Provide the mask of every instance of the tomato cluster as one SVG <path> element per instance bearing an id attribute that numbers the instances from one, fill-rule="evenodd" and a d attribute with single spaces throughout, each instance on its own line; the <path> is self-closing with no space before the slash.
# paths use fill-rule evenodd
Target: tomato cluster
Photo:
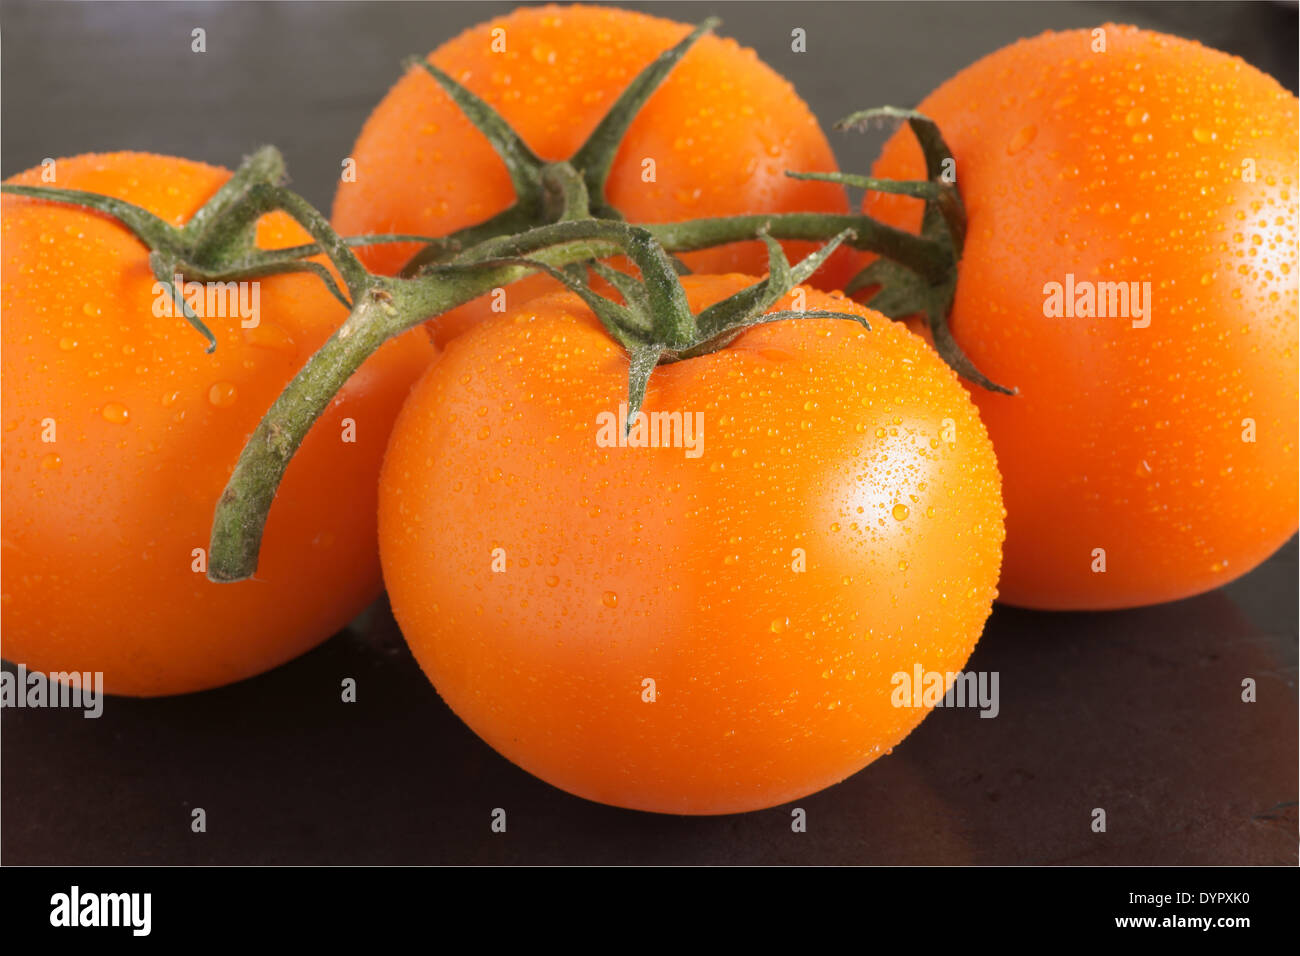
<path id="1" fill-rule="evenodd" d="M 527 8 L 464 32 L 411 69 L 373 110 L 334 202 L 332 225 L 342 235 L 454 237 L 446 258 L 422 271 L 407 265 L 427 245 L 415 239 L 359 247 L 352 267 L 326 241 L 329 225 L 297 208 L 260 215 L 245 258 L 321 241 L 294 272 L 262 270 L 255 314 L 226 312 L 195 295 L 191 321 L 212 328 L 216 348 L 206 353 L 163 278 L 157 251 L 105 209 L 7 193 L 3 200 L 3 586 L 4 657 L 44 672 L 101 671 L 110 693 L 150 696 L 213 688 L 277 666 L 329 637 L 385 589 L 418 663 L 453 710 L 496 750 L 570 793 L 630 808 L 674 813 L 735 813 L 780 804 L 843 780 L 906 737 L 933 705 L 899 706 L 894 677 L 915 671 L 948 675 L 962 670 L 1000 592 L 1004 601 L 1037 608 L 1112 608 L 1155 603 L 1215 588 L 1267 559 L 1296 529 L 1297 99 L 1243 62 L 1196 44 L 1125 27 L 1046 34 L 1002 49 L 942 85 L 917 109 L 936 123 L 945 143 L 917 146 L 913 128 L 889 141 L 873 174 L 927 189 L 874 186 L 863 211 L 882 223 L 924 238 L 908 249 L 959 253 L 949 311 L 904 324 L 913 298 L 850 280 L 873 256 L 838 248 L 806 285 L 784 254 L 799 256 L 845 236 L 860 249 L 900 249 L 898 233 L 840 231 L 852 219 L 829 146 L 808 108 L 784 79 L 732 41 L 703 35 L 684 52 L 621 133 L 604 179 L 573 165 L 613 110 L 690 28 L 653 16 L 598 7 Z M 653 278 L 644 267 L 595 265 L 592 280 L 526 258 L 503 234 L 467 237 L 517 204 L 524 174 L 568 190 L 556 233 L 588 203 L 637 226 L 624 234 L 651 245 L 658 225 L 769 216 L 744 242 L 678 238 L 683 279 Z M 297 445 L 277 420 L 262 418 L 280 395 L 293 397 L 310 356 L 353 331 L 360 309 L 399 311 L 410 276 L 451 274 L 483 247 L 475 268 L 536 270 L 434 318 L 435 344 L 413 327 L 368 354 Z M 122 199 L 177 228 L 219 211 L 231 173 L 186 160 L 127 152 L 59 160 L 9 179 Z M 209 533 L 249 436 L 286 461 L 254 574 L 237 584 L 207 577 Z M 930 150 L 949 149 L 962 218 L 947 220 L 948 244 L 927 246 L 944 193 Z M 946 364 L 948 328 L 975 370 L 1016 389 L 1008 395 L 967 384 Z M 697 337 L 658 336 L 653 320 L 667 308 Z"/>

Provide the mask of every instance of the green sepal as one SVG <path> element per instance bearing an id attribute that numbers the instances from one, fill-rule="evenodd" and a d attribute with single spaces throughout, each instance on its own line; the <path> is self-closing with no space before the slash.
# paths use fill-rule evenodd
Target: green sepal
<path id="1" fill-rule="evenodd" d="M 641 344 L 629 350 L 628 416 L 625 426 L 625 435 L 630 432 L 632 418 L 642 407 L 652 372 L 657 366 L 664 351 L 662 346 L 655 344 Z"/>
<path id="2" fill-rule="evenodd" d="M 181 251 L 180 234 L 176 228 L 142 207 L 114 197 L 85 191 L 4 183 L 0 185 L 0 192 L 28 198 L 79 206 L 108 215 L 122 225 L 142 243 L 157 251 L 176 253 Z"/>
<path id="3" fill-rule="evenodd" d="M 613 162 L 628 130 L 645 104 L 684 55 L 702 36 L 715 28 L 721 21 L 717 18 L 708 18 L 697 26 L 675 46 L 663 52 L 640 72 L 624 90 L 587 139 L 568 162 L 585 177 L 593 215 L 601 218 L 618 219 L 623 218 L 606 200 L 605 190 Z"/>
<path id="4" fill-rule="evenodd" d="M 862 189 L 866 191 L 903 195 L 921 199 L 937 199 L 941 191 L 937 184 L 927 181 L 908 181 L 892 180 L 839 172 L 807 172 L 787 171 L 784 175 L 795 180 L 825 181 Z"/>
<path id="5" fill-rule="evenodd" d="M 976 367 L 952 336 L 948 317 L 956 294 L 958 270 L 967 230 L 965 210 L 956 184 L 945 176 L 949 170 L 955 170 L 955 160 L 938 127 L 932 120 L 917 111 L 884 107 L 857 112 L 835 124 L 838 129 L 863 129 L 878 120 L 906 121 L 921 148 L 926 166 L 927 183 L 895 182 L 868 177 L 837 176 L 836 182 L 925 199 L 920 235 L 946 253 L 951 264 L 941 279 L 930 280 L 894 261 L 881 257 L 860 272 L 845 286 L 848 294 L 876 286 L 879 290 L 867 300 L 868 306 L 895 320 L 918 314 L 928 327 L 937 354 L 961 376 L 986 389 L 1004 394 L 1016 394 L 1014 390 L 993 382 Z"/>
<path id="6" fill-rule="evenodd" d="M 178 267 L 175 260 L 158 251 L 152 251 L 148 258 L 150 268 L 156 280 L 168 289 L 175 305 L 179 306 L 184 317 L 194 328 L 202 334 L 209 343 L 205 351 L 208 355 L 215 351 L 217 344 L 215 337 L 207 326 L 192 309 L 175 281 Z"/>
<path id="7" fill-rule="evenodd" d="M 417 66 L 429 73 L 471 123 L 483 134 L 506 167 L 520 205 L 531 205 L 539 200 L 541 185 L 541 170 L 544 163 L 509 124 L 491 105 L 425 58 L 413 56 L 405 61 L 408 68 Z"/>
<path id="8" fill-rule="evenodd" d="M 825 262 L 838 246 L 852 236 L 852 230 L 845 230 L 791 268 L 780 244 L 765 232 L 759 234 L 767 247 L 769 258 L 769 276 L 762 280 L 703 310 L 696 319 L 700 337 L 707 340 L 742 321 L 745 316 L 761 313 L 778 301 L 795 286 L 806 280 Z"/>
<path id="9" fill-rule="evenodd" d="M 644 313 L 649 311 L 650 306 L 649 299 L 642 284 L 633 276 L 623 273 L 603 262 L 594 261 L 589 264 L 589 268 L 617 290 L 629 306 Z"/>

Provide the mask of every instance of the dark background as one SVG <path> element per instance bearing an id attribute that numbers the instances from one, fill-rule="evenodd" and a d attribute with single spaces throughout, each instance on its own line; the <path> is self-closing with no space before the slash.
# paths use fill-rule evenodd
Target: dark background
<path id="1" fill-rule="evenodd" d="M 1001 673 L 1001 715 L 986 721 L 974 710 L 937 710 L 894 753 L 838 786 L 798 802 L 808 812 L 808 833 L 791 833 L 789 807 L 719 819 L 663 817 L 595 805 L 553 789 L 500 758 L 448 711 L 415 665 L 383 604 L 314 652 L 267 675 L 216 691 L 165 700 L 109 699 L 98 721 L 71 711 L 4 710 L 0 726 L 2 791 L 0 849 L 4 863 L 864 863 L 1295 864 L 1297 859 L 1297 552 L 1295 539 L 1264 566 L 1226 589 L 1182 602 L 1127 612 L 1052 615 L 997 607 L 968 668 Z M 338 169 L 368 112 L 400 73 L 400 61 L 514 5 L 489 3 L 53 4 L 6 0 L 0 10 L 0 172 L 6 177 L 48 158 L 124 148 L 168 153 L 230 166 L 261 143 L 282 148 L 299 192 L 328 210 Z M 718 12 L 723 27 L 792 81 L 825 124 L 868 105 L 911 106 L 960 67 L 1023 35 L 1116 20 L 1187 36 L 1240 56 L 1297 89 L 1297 20 L 1293 4 L 626 3 L 662 16 L 693 22 Z M 843 169 L 864 172 L 880 141 L 868 136 L 834 141 Z M 491 834 L 488 817 L 496 806 L 508 810 L 508 834 Z M 342 678 L 358 679 L 359 702 L 339 702 Z M 190 53 L 190 29 L 207 29 L 207 54 Z M 807 30 L 808 54 L 789 51 L 790 30 Z M 1107 809 L 1108 833 L 1090 832 L 1092 808 Z M 207 810 L 208 833 L 189 831 L 193 807 Z M 1244 677 L 1258 682 L 1258 703 L 1239 701 Z"/>

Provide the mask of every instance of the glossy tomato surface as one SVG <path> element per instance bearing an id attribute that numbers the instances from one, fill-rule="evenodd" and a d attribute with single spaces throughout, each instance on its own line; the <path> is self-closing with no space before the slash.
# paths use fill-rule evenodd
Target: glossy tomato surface
<path id="1" fill-rule="evenodd" d="M 847 200 L 838 185 L 789 179 L 784 170 L 834 171 L 833 153 L 812 112 L 786 80 L 733 40 L 705 34 L 679 62 L 635 118 L 613 163 L 606 198 L 631 222 L 658 223 L 705 217 L 801 211 L 848 212 Z M 470 29 L 439 47 L 428 58 L 494 107 L 542 159 L 568 160 L 639 72 L 690 32 L 691 26 L 637 12 L 593 6 L 524 7 Z M 339 184 L 332 221 L 341 234 L 396 233 L 440 236 L 480 222 L 506 209 L 516 198 L 504 163 L 427 72 L 413 69 L 399 80 L 369 117 L 350 156 L 356 161 L 356 180 Z M 751 241 L 682 255 L 695 272 L 765 271 L 767 260 L 763 245 Z M 444 341 L 491 313 L 487 296 L 437 320 L 438 339 Z M 380 272 L 395 273 L 419 246 L 395 243 L 359 251 L 365 263 Z M 847 279 L 853 258 L 843 250 L 814 279 L 821 288 L 838 289 Z M 507 295 L 512 305 L 557 286 L 546 277 L 532 277 L 510 286 Z M 792 260 L 813 250 L 808 243 L 786 243 Z"/>
<path id="2" fill-rule="evenodd" d="M 379 594 L 380 585 L 374 510 L 379 463 L 396 410 L 433 353 L 423 335 L 406 335 L 372 356 L 318 421 L 290 466 L 268 521 L 257 576 L 236 585 L 206 580 L 206 553 L 214 508 L 243 445 L 272 401 L 347 314 L 317 278 L 298 275 L 262 278 L 254 313 L 251 286 L 246 290 L 247 322 L 233 299 L 213 298 L 223 315 L 209 313 L 207 292 L 196 305 L 219 341 L 214 353 L 180 315 L 164 314 L 171 297 L 157 295 L 146 248 L 119 223 L 85 209 L 5 195 L 3 199 L 3 613 L 3 657 L 45 672 L 103 672 L 105 689 L 116 694 L 163 695 L 210 688 L 257 674 L 308 650 L 343 626 Z M 174 225 L 184 223 L 230 176 L 226 170 L 184 160 L 135 152 L 58 159 L 52 184 L 33 169 L 10 181 L 104 193 L 137 203 Z M 284 215 L 275 213 L 259 227 L 259 244 L 266 248 L 306 243 L 310 237 Z"/>
<path id="3" fill-rule="evenodd" d="M 659 447 L 618 447 L 602 429 L 626 399 L 628 359 L 575 296 L 545 295 L 456 339 L 419 383 L 399 418 L 384 463 L 380 493 L 381 557 L 394 613 L 420 664 L 446 702 L 481 737 L 513 762 L 570 793 L 627 808 L 685 814 L 734 813 L 777 805 L 834 784 L 887 752 L 921 721 L 929 707 L 897 706 L 898 674 L 951 674 L 962 667 L 978 638 L 996 593 L 1003 515 L 995 456 L 972 403 L 952 374 L 916 336 L 839 296 L 806 290 L 807 308 L 851 309 L 873 320 L 874 332 L 847 320 L 784 321 L 749 330 L 724 351 L 656 368 L 644 404 L 648 415 L 681 414 L 701 430 L 662 434 Z M 682 280 L 697 311 L 755 280 L 730 274 Z"/>
<path id="4" fill-rule="evenodd" d="M 1111 24 L 1099 32 L 1083 30 L 1045 34 L 999 50 L 956 75 L 918 106 L 939 125 L 956 158 L 957 178 L 970 220 L 952 321 L 953 334 L 978 367 L 994 380 L 1020 389 L 1015 398 L 971 389 L 998 452 L 1008 513 L 1001 599 L 1022 606 L 1053 609 L 1117 608 L 1172 600 L 1218 587 L 1258 565 L 1289 538 L 1297 528 L 1297 100 L 1275 81 L 1240 60 L 1190 41 Z M 875 172 L 910 179 L 922 170 L 919 151 L 905 134 L 890 141 Z M 920 213 L 910 201 L 878 197 L 868 210 L 896 224 L 915 226 Z"/>

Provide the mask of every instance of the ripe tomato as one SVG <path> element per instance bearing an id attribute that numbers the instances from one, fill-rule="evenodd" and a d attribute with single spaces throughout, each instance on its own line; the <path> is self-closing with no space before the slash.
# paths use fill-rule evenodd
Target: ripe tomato
<path id="1" fill-rule="evenodd" d="M 319 643 L 354 617 L 380 590 L 374 510 L 380 458 L 396 411 L 432 352 L 424 336 L 403 336 L 372 357 L 312 430 L 290 468 L 270 516 L 257 578 L 240 584 L 211 584 L 192 549 L 206 549 L 215 504 L 247 437 L 282 387 L 347 314 L 316 278 L 298 275 L 261 279 L 259 325 L 242 329 L 240 316 L 206 318 L 219 343 L 212 355 L 183 317 L 157 316 L 148 251 L 117 222 L 77 207 L 7 196 L 3 197 L 3 656 L 42 671 L 102 671 L 108 692 L 148 696 L 210 688 L 265 671 Z M 58 160 L 56 186 L 113 195 L 145 207 L 171 223 L 183 223 L 230 177 L 226 170 L 179 159 L 133 152 Z M 307 234 L 281 213 L 263 220 L 258 241 L 267 248 L 309 242 Z M 11 181 L 40 186 L 40 170 L 30 170 Z M 355 420 L 355 443 L 343 442 L 345 419 Z"/>
<path id="2" fill-rule="evenodd" d="M 606 196 L 628 221 L 652 223 L 753 213 L 806 211 L 848 212 L 847 200 L 838 185 L 786 178 L 784 170 L 835 171 L 834 155 L 813 114 L 788 82 L 733 40 L 706 35 L 684 56 L 636 117 L 613 164 Z M 523 8 L 470 29 L 439 47 L 428 58 L 494 107 L 541 158 L 555 162 L 571 157 L 637 73 L 690 32 L 689 26 L 636 12 L 592 6 Z M 357 165 L 356 182 L 341 182 L 334 203 L 333 224 L 342 234 L 389 233 L 444 235 L 482 221 L 506 209 L 516 197 L 505 167 L 487 142 L 426 71 L 411 70 L 398 81 L 369 117 L 351 154 Z M 765 272 L 768 257 L 761 243 L 747 242 L 681 256 L 695 272 Z M 488 296 L 437 319 L 438 340 L 445 341 L 491 313 Z M 400 243 L 358 250 L 362 260 L 375 271 L 394 274 L 419 247 Z M 819 287 L 840 289 L 851 272 L 853 254 L 841 249 L 815 278 Z M 558 287 L 551 279 L 536 275 L 510 286 L 507 294 L 512 304 Z M 792 262 L 812 251 L 813 244 L 784 243 Z M 654 182 L 643 182 L 646 159 L 654 161 Z"/>
<path id="3" fill-rule="evenodd" d="M 978 367 L 993 380 L 1020 388 L 1016 397 L 972 390 L 999 455 L 1008 513 L 1002 599 L 1034 608 L 1116 608 L 1172 600 L 1214 588 L 1254 568 L 1288 539 L 1297 527 L 1297 139 L 1297 101 L 1273 80 L 1234 57 L 1176 38 L 1114 25 L 1104 26 L 1105 52 L 1093 52 L 1093 31 L 1052 32 L 997 51 L 946 82 L 917 108 L 937 121 L 956 158 L 957 179 L 970 219 L 952 320 L 953 335 Z M 1077 304 L 1102 289 L 1109 316 L 1048 315 L 1049 283 L 1072 284 Z M 889 141 L 875 174 L 910 179 L 922 170 L 919 152 L 905 134 Z M 915 228 L 920 212 L 911 200 L 876 198 L 867 211 L 896 224 Z M 1149 283 L 1149 311 L 1125 310 L 1101 283 Z"/>
<path id="4" fill-rule="evenodd" d="M 875 320 L 871 333 L 846 320 L 787 321 L 750 329 L 723 351 L 659 367 L 651 376 L 644 411 L 702 416 L 702 446 L 602 447 L 599 437 L 627 393 L 628 360 L 577 297 L 562 292 L 535 299 L 455 340 L 416 387 L 397 421 L 380 478 L 380 537 L 384 576 L 397 620 L 421 666 L 452 709 L 491 746 L 528 771 L 574 794 L 631 809 L 694 814 L 737 812 L 777 805 L 841 781 L 901 741 L 927 710 L 890 704 L 895 673 L 957 672 L 971 652 L 994 600 L 1003 531 L 999 479 L 991 446 L 967 393 L 918 337 L 841 297 L 807 290 L 807 308 L 854 309 Z M 705 307 L 754 280 L 732 275 L 683 279 L 693 310 Z"/>

